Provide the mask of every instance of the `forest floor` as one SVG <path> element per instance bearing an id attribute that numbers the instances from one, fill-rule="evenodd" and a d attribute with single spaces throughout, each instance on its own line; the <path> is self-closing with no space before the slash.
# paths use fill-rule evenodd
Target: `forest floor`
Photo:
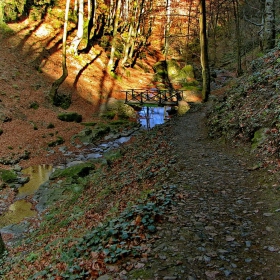
<path id="1" fill-rule="evenodd" d="M 264 168 L 255 168 L 257 162 L 246 147 L 240 147 L 222 143 L 208 138 L 206 125 L 207 111 L 211 106 L 211 101 L 207 104 L 193 104 L 191 110 L 184 116 L 175 119 L 162 129 L 157 138 L 157 142 L 150 143 L 147 147 L 156 152 L 158 145 L 168 139 L 173 149 L 162 150 L 159 158 L 149 156 L 142 163 L 143 167 L 142 172 L 151 159 L 160 162 L 173 157 L 177 159 L 167 166 L 170 170 L 164 176 L 154 177 L 152 181 L 166 185 L 176 185 L 178 189 L 174 202 L 162 221 L 157 226 L 157 231 L 151 240 L 146 242 L 147 253 L 140 258 L 136 257 L 125 258 L 107 270 L 100 280 L 113 279 L 190 279 L 280 279 L 280 243 L 279 236 L 280 230 L 279 175 L 270 173 Z M 32 57 L 36 67 L 29 62 L 36 46 L 36 41 L 26 27 L 30 23 L 26 22 L 17 26 L 17 36 L 2 38 L 0 51 L 1 63 L 0 75 L 1 83 L 0 101 L 1 111 L 9 120 L 0 124 L 3 133 L 0 137 L 0 157 L 16 156 L 26 149 L 31 151 L 31 158 L 19 162 L 23 167 L 43 163 L 58 163 L 61 159 L 59 153 L 48 155 L 47 143 L 59 135 L 65 139 L 65 145 L 70 147 L 70 137 L 82 129 L 78 123 L 60 123 L 56 114 L 64 110 L 50 106 L 45 100 L 52 80 L 59 76 L 59 53 L 43 53 L 43 45 L 47 38 L 41 39 L 37 54 L 44 58 L 38 66 L 36 57 Z M 77 83 L 77 89 L 73 95 L 73 103 L 68 110 L 83 114 L 85 121 L 92 121 L 95 112 L 93 104 L 76 94 L 81 89 L 84 97 L 95 90 L 109 97 L 113 90 L 118 91 L 123 86 L 135 87 L 139 85 L 138 72 L 132 73 L 125 83 L 117 81 L 115 85 L 111 84 L 112 80 L 107 77 L 97 76 L 103 72 L 92 72 L 96 64 L 102 65 L 102 61 L 95 58 L 97 54 L 93 54 L 93 60 L 86 62 L 88 71 L 82 71 L 84 75 Z M 136 169 L 126 169 L 121 166 L 108 171 L 104 183 L 110 178 L 114 178 L 115 182 L 123 181 L 123 172 Z M 136 147 L 137 142 L 128 143 L 135 154 L 130 155 L 131 162 L 136 162 L 143 157 L 143 146 Z M 142 86 L 150 86 L 151 74 L 144 74 L 141 78 Z M 11 273 L 9 279 L 21 279 L 20 263 L 18 269 Z M 30 105 L 35 102 L 41 105 L 35 111 Z M 62 91 L 67 92 L 67 87 L 76 81 L 70 77 L 70 82 Z M 51 130 L 47 128 L 51 122 L 55 127 Z M 104 88 L 97 87 L 102 79 Z M 43 259 L 52 258 L 48 255 L 42 255 Z M 77 69 L 83 69 L 83 65 L 78 65 Z M 4 164 L 1 168 L 9 168 Z M 40 30 L 38 25 L 34 30 Z M 63 232 L 63 227 L 57 235 Z M 72 64 L 77 66 L 78 62 Z"/>
<path id="2" fill-rule="evenodd" d="M 175 120 L 170 127 L 169 134 L 178 159 L 174 166 L 176 172 L 168 179 L 168 183 L 177 185 L 179 189 L 175 204 L 167 215 L 165 221 L 158 228 L 157 239 L 150 246 L 149 257 L 136 262 L 129 260 L 122 272 L 120 279 L 186 279 L 190 280 L 199 279 L 280 279 L 280 242 L 279 238 L 280 222 L 279 215 L 280 208 L 279 197 L 279 175 L 274 175 L 264 170 L 255 170 L 256 159 L 251 156 L 247 147 L 227 145 L 208 137 L 206 124 L 207 116 L 207 108 L 211 107 L 211 101 L 207 104 L 193 106 L 186 115 Z M 129 269 L 133 266 L 139 268 L 126 271 L 125 267 Z"/>

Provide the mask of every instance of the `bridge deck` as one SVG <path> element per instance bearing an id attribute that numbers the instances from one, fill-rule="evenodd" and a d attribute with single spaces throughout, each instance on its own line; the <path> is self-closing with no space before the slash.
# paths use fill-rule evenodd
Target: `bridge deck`
<path id="1" fill-rule="evenodd" d="M 126 98 L 125 103 L 129 105 L 147 105 L 168 106 L 174 106 L 178 105 L 178 101 L 182 99 L 182 95 L 183 91 L 179 90 L 167 90 L 147 89 L 131 89 L 123 91 L 126 93 Z"/>

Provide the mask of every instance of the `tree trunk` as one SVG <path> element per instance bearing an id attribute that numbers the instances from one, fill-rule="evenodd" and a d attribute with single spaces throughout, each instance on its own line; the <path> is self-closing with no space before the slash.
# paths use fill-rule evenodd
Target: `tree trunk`
<path id="1" fill-rule="evenodd" d="M 5 245 L 2 238 L 1 233 L 0 234 L 0 259 L 3 254 L 5 250 Z"/>
<path id="2" fill-rule="evenodd" d="M 71 45 L 70 49 L 73 53 L 77 55 L 78 53 L 78 48 L 81 41 L 83 37 L 84 29 L 84 0 L 79 0 L 79 4 L 78 21 L 78 27 L 77 34 L 71 43 Z"/>
<path id="3" fill-rule="evenodd" d="M 202 99 L 205 103 L 207 101 L 210 93 L 210 70 L 209 65 L 208 50 L 208 46 L 206 30 L 206 5 L 205 0 L 200 0 L 199 8 L 200 10 L 200 37 L 201 57 L 202 76 L 203 80 L 202 95 Z"/>
<path id="4" fill-rule="evenodd" d="M 84 50 L 81 51 L 87 53 L 90 51 L 90 50 L 92 46 L 91 37 L 91 33 L 94 23 L 95 16 L 96 12 L 96 0 L 88 0 L 88 19 L 87 36 L 87 44 Z"/>
<path id="5" fill-rule="evenodd" d="M 265 3 L 265 7 L 264 26 L 264 49 L 267 50 L 274 48 L 275 44 L 275 38 L 276 34 L 275 25 L 275 1 L 273 0 L 266 0 Z"/>
<path id="6" fill-rule="evenodd" d="M 122 61 L 121 64 L 123 66 L 125 65 L 129 56 L 129 51 L 131 47 L 134 43 L 133 41 L 132 43 L 132 37 L 133 23 L 131 22 L 129 26 L 129 29 L 126 41 L 124 48 L 124 54 L 123 54 L 124 56 Z M 134 39 L 133 40 L 134 42 Z"/>
<path id="7" fill-rule="evenodd" d="M 134 51 L 135 42 L 137 35 L 137 29 L 139 25 L 140 18 L 140 11 L 141 11 L 143 7 L 142 3 L 139 8 L 139 2 L 136 0 L 132 1 L 132 10 L 131 14 L 126 16 L 129 17 L 130 15 L 130 19 L 128 23 L 129 27 L 126 40 L 124 45 L 123 58 L 120 65 L 124 66 L 129 58 L 131 59 L 133 57 Z M 131 67 L 131 60 L 129 63 Z M 129 8 L 126 9 L 129 10 Z M 138 23 L 135 22 L 138 21 Z"/>
<path id="8" fill-rule="evenodd" d="M 116 47 L 117 39 L 117 32 L 119 20 L 120 14 L 121 0 L 117 0 L 116 7 L 116 9 L 114 13 L 115 17 L 114 15 L 113 35 L 111 50 L 110 57 L 107 67 L 108 73 L 110 73 L 113 71 L 114 65 L 114 60 Z"/>
<path id="9" fill-rule="evenodd" d="M 4 23 L 4 11 L 3 8 L 4 10 L 3 5 L 3 0 L 0 0 L 0 25 Z"/>
<path id="10" fill-rule="evenodd" d="M 164 48 L 165 60 L 167 60 L 168 53 L 169 47 L 169 37 L 171 20 L 170 19 L 171 11 L 170 0 L 167 0 L 166 3 L 166 16 L 167 20 L 164 32 Z"/>
<path id="11" fill-rule="evenodd" d="M 241 76 L 243 72 L 242 68 L 241 59 L 241 43 L 240 26 L 239 9 L 239 5 L 238 0 L 233 0 L 233 6 L 235 21 L 235 27 L 236 25 L 235 32 L 236 50 L 237 69 L 236 70 L 237 76 Z"/>
<path id="12" fill-rule="evenodd" d="M 68 19 L 70 3 L 71 0 L 67 0 L 66 2 L 65 15 L 64 29 L 63 36 L 62 55 L 62 69 L 63 71 L 62 76 L 55 81 L 54 82 L 50 91 L 49 96 L 52 102 L 54 103 L 57 98 L 58 93 L 57 93 L 60 86 L 64 81 L 67 78 L 68 74 L 67 66 L 66 61 L 66 43 L 67 35 Z"/>

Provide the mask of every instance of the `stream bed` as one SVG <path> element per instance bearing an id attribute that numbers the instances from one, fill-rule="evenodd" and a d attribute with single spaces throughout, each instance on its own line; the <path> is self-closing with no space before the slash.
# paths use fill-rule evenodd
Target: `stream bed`
<path id="1" fill-rule="evenodd" d="M 0 220 L 0 228 L 13 224 L 19 223 L 24 219 L 29 217 L 33 217 L 37 215 L 37 211 L 34 210 L 31 202 L 27 201 L 25 198 L 34 194 L 38 189 L 41 184 L 48 180 L 49 176 L 53 170 L 53 167 L 49 165 L 40 165 L 36 166 L 32 166 L 22 170 L 21 173 L 29 177 L 29 181 L 18 188 L 18 193 L 13 204 L 10 205 L 8 211 L 1 215 Z"/>
<path id="2" fill-rule="evenodd" d="M 41 165 L 28 167 L 20 172 L 29 177 L 29 181 L 18 188 L 18 192 L 14 202 L 10 205 L 8 210 L 0 216 L 0 229 L 10 232 L 14 225 L 19 223 L 27 218 L 36 216 L 38 212 L 30 201 L 34 201 L 34 197 L 38 198 L 36 193 L 41 185 L 46 183 L 48 181 L 50 174 L 56 169 L 50 165 L 43 164 Z M 130 140 L 131 136 L 138 131 L 133 131 L 126 135 L 122 135 L 116 139 L 107 140 L 106 142 L 94 147 L 87 147 L 78 154 L 73 154 L 68 152 L 66 147 L 60 147 L 60 151 L 64 156 L 68 158 L 67 162 L 56 167 L 57 168 L 64 168 L 84 162 L 88 160 L 102 157 L 105 152 L 117 148 L 124 143 Z M 139 117 L 140 128 L 147 130 L 151 129 L 157 125 L 161 125 L 170 119 L 168 112 L 169 107 L 142 107 L 138 113 Z M 40 194 L 44 196 L 44 193 Z"/>

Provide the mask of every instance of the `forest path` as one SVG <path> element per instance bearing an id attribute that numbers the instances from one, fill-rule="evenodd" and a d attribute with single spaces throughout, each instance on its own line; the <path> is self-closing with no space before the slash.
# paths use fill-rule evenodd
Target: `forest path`
<path id="1" fill-rule="evenodd" d="M 164 223 L 160 227 L 158 233 L 159 238 L 151 245 L 151 250 L 147 261 L 139 264 L 139 269 L 123 274 L 120 279 L 186 279 L 190 280 L 199 279 L 280 279 L 280 262 L 279 219 L 280 213 L 276 209 L 280 208 L 279 203 L 273 193 L 274 176 L 262 170 L 255 170 L 254 163 L 247 152 L 237 148 L 230 147 L 207 137 L 207 128 L 205 123 L 209 105 L 195 105 L 185 116 L 178 118 L 170 128 L 170 133 L 178 159 L 176 163 L 176 174 L 170 178 L 170 184 L 175 184 L 179 186 L 180 191 L 176 198 L 177 202 L 168 214 Z"/>

